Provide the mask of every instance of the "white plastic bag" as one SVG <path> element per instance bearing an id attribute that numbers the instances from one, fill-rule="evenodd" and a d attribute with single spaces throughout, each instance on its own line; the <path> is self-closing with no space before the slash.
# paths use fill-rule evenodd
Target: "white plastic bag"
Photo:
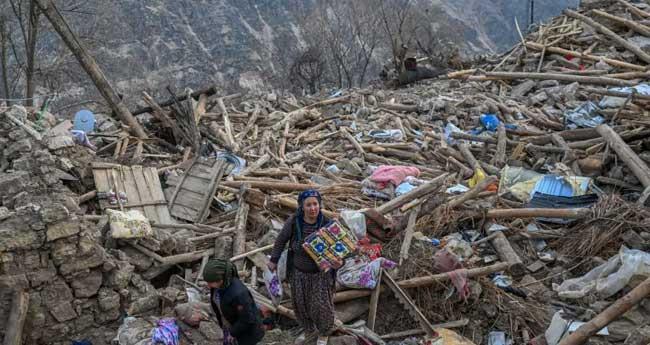
<path id="1" fill-rule="evenodd" d="M 607 262 L 593 269 L 582 277 L 566 280 L 560 285 L 554 284 L 553 289 L 558 292 L 559 297 L 572 299 L 581 298 L 591 293 L 595 293 L 600 298 L 606 298 L 615 294 L 628 284 L 635 275 L 650 276 L 650 254 L 639 250 L 628 249 L 622 246 L 618 254 L 609 259 Z"/>
<path id="2" fill-rule="evenodd" d="M 263 277 L 267 291 L 274 305 L 278 306 L 282 298 L 283 293 L 282 284 L 277 273 L 271 272 L 268 268 L 264 268 Z"/>
<path id="3" fill-rule="evenodd" d="M 106 211 L 109 217 L 111 236 L 114 238 L 120 238 L 124 239 L 133 238 L 140 238 L 149 237 L 154 234 L 148 219 L 140 212 L 136 210 L 132 210 L 124 212 L 108 209 Z"/>
<path id="4" fill-rule="evenodd" d="M 343 210 L 340 214 L 342 220 L 345 226 L 352 230 L 357 239 L 365 238 L 366 234 L 366 223 L 365 214 L 361 212 L 352 210 Z"/>

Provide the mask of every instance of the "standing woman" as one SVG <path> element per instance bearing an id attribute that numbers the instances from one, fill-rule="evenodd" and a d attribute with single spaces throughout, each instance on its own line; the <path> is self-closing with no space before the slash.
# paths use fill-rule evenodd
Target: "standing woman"
<path id="1" fill-rule="evenodd" d="M 264 337 L 264 331 L 259 312 L 254 300 L 247 288 L 239 279 L 236 267 L 230 260 L 221 259 L 215 259 L 208 261 L 204 269 L 203 277 L 211 290 L 210 297 L 211 305 L 217 317 L 220 326 L 224 332 L 224 345 L 255 345 Z"/>
<path id="2" fill-rule="evenodd" d="M 323 345 L 327 344 L 328 337 L 334 329 L 335 313 L 333 298 L 334 294 L 335 278 L 333 272 L 322 272 L 316 263 L 302 247 L 306 237 L 328 224 L 330 220 L 323 216 L 321 210 L 322 202 L 321 195 L 315 190 L 307 190 L 298 195 L 298 210 L 286 222 L 276 240 L 268 266 L 271 271 L 275 271 L 285 245 L 289 243 L 287 262 L 287 270 L 291 288 L 292 301 L 298 321 L 305 331 L 305 339 L 318 335 L 317 345 Z"/>

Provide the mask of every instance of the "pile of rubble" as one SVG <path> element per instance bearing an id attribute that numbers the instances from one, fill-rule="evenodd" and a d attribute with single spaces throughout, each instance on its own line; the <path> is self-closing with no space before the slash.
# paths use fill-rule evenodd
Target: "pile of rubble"
<path id="1" fill-rule="evenodd" d="M 424 337 L 457 343 L 490 343 L 578 344 L 589 336 L 592 343 L 646 344 L 649 340 L 650 212 L 645 203 L 650 193 L 650 124 L 645 117 L 650 91 L 647 80 L 648 5 L 602 0 L 582 2 L 587 12 L 569 11 L 529 35 L 495 63 L 396 90 L 364 89 L 298 99 L 290 95 L 218 95 L 214 87 L 159 102 L 144 94 L 145 108 L 132 112 L 140 121 L 123 124 L 108 116 L 78 113 L 74 121 L 60 121 L 42 109 L 0 108 L 0 203 L 0 287 L 0 311 L 3 336 L 32 343 L 58 343 L 87 339 L 94 344 L 136 344 L 147 340 L 160 317 L 175 317 L 182 343 L 214 343 L 224 336 L 211 316 L 201 272 L 209 257 L 230 257 L 275 330 L 267 332 L 265 343 L 285 343 L 296 334 L 288 295 L 278 300 L 263 287 L 268 253 L 286 218 L 297 210 L 296 194 L 307 189 L 317 189 L 323 194 L 325 215 L 337 219 L 357 237 L 360 250 L 339 272 L 335 301 L 344 336 L 330 338 L 330 343 L 355 343 L 355 336 L 376 344 L 411 344 Z M 371 283 L 350 280 L 355 269 L 371 273 Z"/>

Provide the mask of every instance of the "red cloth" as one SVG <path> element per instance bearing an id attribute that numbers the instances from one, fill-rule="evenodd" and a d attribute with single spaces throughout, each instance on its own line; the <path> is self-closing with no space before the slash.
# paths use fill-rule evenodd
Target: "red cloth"
<path id="1" fill-rule="evenodd" d="M 467 279 L 467 269 L 458 269 L 453 271 L 447 272 L 448 277 L 449 276 L 452 283 L 454 285 L 459 296 L 463 301 L 466 301 L 470 294 L 470 291 Z"/>
<path id="2" fill-rule="evenodd" d="M 381 189 L 385 188 L 387 183 L 392 183 L 395 187 L 402 183 L 407 176 L 419 177 L 420 171 L 417 167 L 402 166 L 398 166 L 382 165 L 375 170 L 370 177 L 370 180 L 380 185 Z"/>
<path id="3" fill-rule="evenodd" d="M 381 244 L 371 244 L 369 237 L 365 237 L 358 241 L 358 247 L 360 252 L 368 257 L 371 261 L 381 257 L 381 252 L 382 248 Z"/>

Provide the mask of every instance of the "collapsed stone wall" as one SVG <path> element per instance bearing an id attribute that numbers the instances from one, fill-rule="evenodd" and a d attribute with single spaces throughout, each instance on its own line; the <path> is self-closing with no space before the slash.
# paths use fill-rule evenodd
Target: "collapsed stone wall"
<path id="1" fill-rule="evenodd" d="M 106 221 L 100 224 L 85 219 L 78 205 L 78 197 L 62 181 L 72 176 L 81 177 L 88 175 L 83 162 L 71 161 L 67 156 L 85 157 L 89 163 L 93 157 L 91 151 L 76 145 L 61 133 L 38 140 L 13 123 L 2 118 L 0 122 L 0 231 L 0 337 L 4 336 L 13 289 L 26 289 L 29 293 L 30 301 L 23 339 L 26 344 L 63 344 L 75 339 L 92 339 L 93 344 L 109 343 L 126 312 L 132 315 L 155 309 L 159 306 L 159 293 L 136 272 L 151 266 L 152 262 L 133 253 L 129 256 L 122 250 L 105 248 Z M 22 121 L 29 121 L 26 110 L 20 107 L 14 107 L 9 111 Z"/>

